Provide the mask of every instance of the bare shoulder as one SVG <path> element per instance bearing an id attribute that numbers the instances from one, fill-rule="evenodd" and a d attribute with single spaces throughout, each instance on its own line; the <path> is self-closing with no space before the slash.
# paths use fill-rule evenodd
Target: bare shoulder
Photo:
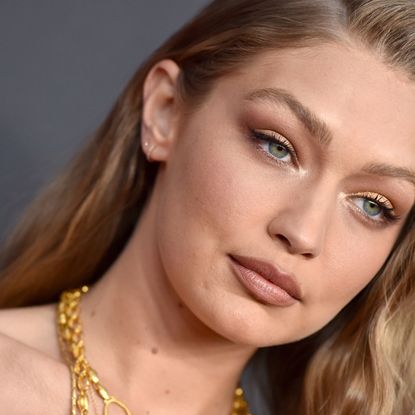
<path id="1" fill-rule="evenodd" d="M 39 306 L 4 309 L 0 310 L 0 333 L 9 337 L 23 344 L 58 360 L 59 360 L 59 352 L 58 341 L 56 337 L 55 318 L 55 304 L 48 304 Z"/>
<path id="2" fill-rule="evenodd" d="M 36 415 L 52 413 L 59 415 L 69 413 L 70 389 L 70 376 L 67 368 L 60 360 L 54 320 L 53 305 L 0 310 L 0 371 L 1 375 L 0 380 L 0 413 L 12 413 L 16 415 L 31 414 Z"/>

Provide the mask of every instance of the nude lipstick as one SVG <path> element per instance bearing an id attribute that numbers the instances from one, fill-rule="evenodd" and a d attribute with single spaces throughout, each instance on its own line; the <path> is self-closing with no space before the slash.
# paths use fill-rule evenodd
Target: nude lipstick
<path id="1" fill-rule="evenodd" d="M 256 299 L 268 304 L 283 307 L 287 307 L 301 301 L 302 295 L 300 288 L 292 275 L 285 272 L 268 262 L 252 257 L 246 257 L 233 254 L 229 255 L 232 268 L 236 276 L 242 284 Z"/>

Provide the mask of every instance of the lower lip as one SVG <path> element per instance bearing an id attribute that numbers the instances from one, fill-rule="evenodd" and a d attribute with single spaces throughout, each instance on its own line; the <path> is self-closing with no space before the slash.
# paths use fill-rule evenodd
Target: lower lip
<path id="1" fill-rule="evenodd" d="M 256 299 L 271 305 L 286 307 L 292 305 L 298 301 L 290 295 L 285 290 L 271 282 L 252 270 L 246 268 L 231 258 L 230 258 L 233 269 L 238 279 L 243 285 Z"/>

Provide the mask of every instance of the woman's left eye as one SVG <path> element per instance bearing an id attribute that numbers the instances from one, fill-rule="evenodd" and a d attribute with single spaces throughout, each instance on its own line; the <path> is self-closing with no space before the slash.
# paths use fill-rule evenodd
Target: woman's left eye
<path id="1" fill-rule="evenodd" d="M 288 140 L 284 137 L 274 132 L 270 132 L 266 133 L 259 130 L 251 130 L 251 135 L 253 140 L 257 142 L 262 151 L 269 157 L 279 163 L 288 164 L 292 163 L 297 160 L 296 152 L 294 148 Z"/>
<path id="2" fill-rule="evenodd" d="M 366 218 L 371 221 L 379 224 L 384 223 L 388 223 L 393 222 L 399 220 L 399 216 L 396 214 L 394 209 L 390 201 L 385 197 L 378 194 L 368 193 L 361 193 L 351 196 L 355 200 L 355 204 Z"/>
<path id="3" fill-rule="evenodd" d="M 373 217 L 377 217 L 383 213 L 383 209 L 382 206 L 381 206 L 370 199 L 364 198 L 357 198 L 358 203 L 357 204 L 367 215 Z"/>

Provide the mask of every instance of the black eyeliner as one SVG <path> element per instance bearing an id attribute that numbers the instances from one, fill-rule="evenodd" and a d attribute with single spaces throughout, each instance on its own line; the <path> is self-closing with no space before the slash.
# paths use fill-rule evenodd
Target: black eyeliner
<path id="1" fill-rule="evenodd" d="M 260 141 L 264 141 L 270 143 L 272 143 L 283 146 L 289 153 L 291 157 L 295 164 L 298 164 L 298 160 L 296 152 L 294 148 L 288 141 L 288 139 L 286 143 L 277 133 L 271 134 L 266 133 L 253 129 L 249 129 L 250 133 L 250 138 L 256 142 Z M 283 162 L 271 156 L 267 157 L 273 160 L 278 164 L 287 164 L 287 162 Z"/>

